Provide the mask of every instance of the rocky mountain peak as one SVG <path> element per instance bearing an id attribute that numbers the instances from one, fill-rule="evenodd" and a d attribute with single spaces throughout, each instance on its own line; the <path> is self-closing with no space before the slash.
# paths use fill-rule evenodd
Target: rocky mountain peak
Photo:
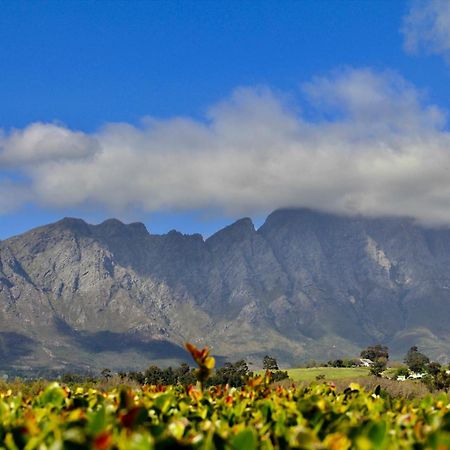
<path id="1" fill-rule="evenodd" d="M 89 234 L 90 232 L 89 226 L 83 219 L 69 217 L 65 217 L 59 221 L 54 224 L 54 228 L 61 229 L 66 229 L 72 231 L 76 233 Z"/>
<path id="2" fill-rule="evenodd" d="M 248 239 L 255 235 L 256 231 L 253 223 L 250 218 L 243 218 L 238 220 L 232 224 L 226 227 L 209 237 L 206 242 L 212 245 L 217 242 L 227 241 L 232 242 L 236 242 Z"/>
<path id="3" fill-rule="evenodd" d="M 138 222 L 126 224 L 117 219 L 112 218 L 108 219 L 97 225 L 92 225 L 91 228 L 97 235 L 104 237 L 109 237 L 132 236 L 135 238 L 140 238 L 149 236 L 147 229 L 143 223 Z"/>
<path id="4" fill-rule="evenodd" d="M 288 226 L 290 227 L 295 226 L 299 226 L 303 228 L 320 227 L 333 225 L 346 220 L 346 216 L 341 216 L 306 208 L 287 208 L 285 209 L 280 209 L 273 212 L 268 216 L 261 228 L 262 231 L 273 227 L 275 228 Z"/>

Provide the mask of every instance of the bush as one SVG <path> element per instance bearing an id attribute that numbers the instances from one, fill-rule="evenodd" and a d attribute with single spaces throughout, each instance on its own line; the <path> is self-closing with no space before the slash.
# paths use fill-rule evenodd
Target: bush
<path id="1" fill-rule="evenodd" d="M 289 376 L 287 371 L 283 371 L 280 370 L 272 372 L 272 379 L 271 377 L 272 382 L 276 382 L 284 380 L 289 379 Z"/>
<path id="2" fill-rule="evenodd" d="M 399 367 L 395 372 L 395 377 L 397 378 L 403 376 L 406 378 L 409 376 L 409 369 L 406 367 Z"/>
<path id="3" fill-rule="evenodd" d="M 441 368 L 440 370 L 433 373 L 429 373 L 424 379 L 422 379 L 423 383 L 428 387 L 430 391 L 442 390 L 448 392 L 450 389 L 450 374 L 447 374 L 446 370 Z"/>
<path id="4" fill-rule="evenodd" d="M 386 369 L 387 365 L 387 359 L 383 357 L 380 357 L 375 360 L 370 368 L 370 370 L 371 374 L 375 376 L 380 377 L 383 371 Z"/>

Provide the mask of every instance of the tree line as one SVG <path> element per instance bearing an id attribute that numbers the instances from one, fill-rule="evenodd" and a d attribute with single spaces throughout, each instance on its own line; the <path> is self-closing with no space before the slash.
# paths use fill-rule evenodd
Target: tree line
<path id="1" fill-rule="evenodd" d="M 100 374 L 101 378 L 105 381 L 109 380 L 115 375 L 117 375 L 123 382 L 132 381 L 142 385 L 146 384 L 151 385 L 181 385 L 188 386 L 196 383 L 197 379 L 195 372 L 197 369 L 191 368 L 187 363 L 182 363 L 177 367 L 173 367 L 161 368 L 156 365 L 151 365 L 143 371 L 120 371 L 116 374 L 108 368 L 103 369 Z M 206 380 L 205 387 L 220 385 L 228 385 L 234 387 L 240 387 L 246 384 L 247 381 L 254 376 L 254 373 L 250 370 L 246 361 L 242 359 L 235 362 L 227 362 L 221 367 L 215 370 L 213 374 Z M 288 373 L 279 369 L 277 361 L 273 356 L 266 355 L 263 360 L 263 369 L 271 372 L 271 381 L 279 381 L 288 378 Z M 84 376 L 77 374 L 64 374 L 60 380 L 66 383 L 79 383 L 85 381 L 92 381 L 96 379 L 91 375 Z"/>

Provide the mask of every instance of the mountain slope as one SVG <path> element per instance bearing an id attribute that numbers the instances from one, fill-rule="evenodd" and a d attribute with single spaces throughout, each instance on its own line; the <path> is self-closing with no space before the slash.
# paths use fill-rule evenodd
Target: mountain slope
<path id="1" fill-rule="evenodd" d="M 362 346 L 375 342 L 387 343 L 398 356 L 414 343 L 436 358 L 450 358 L 450 330 L 447 323 L 450 316 L 450 229 L 424 229 L 408 219 L 344 217 L 302 209 L 276 210 L 257 231 L 249 219 L 242 219 L 218 232 L 205 241 L 200 235 L 186 235 L 173 231 L 165 235 L 152 235 L 139 223 L 126 225 L 113 218 L 98 225 L 90 225 L 79 219 L 64 219 L 0 243 L 0 367 L 4 369 L 53 368 L 60 370 L 109 367 L 120 368 L 143 367 L 153 361 L 162 364 L 186 357 L 181 345 L 187 340 L 212 346 L 214 352 L 222 358 L 245 357 L 255 361 L 269 351 L 288 365 L 310 358 L 323 359 L 356 354 Z"/>

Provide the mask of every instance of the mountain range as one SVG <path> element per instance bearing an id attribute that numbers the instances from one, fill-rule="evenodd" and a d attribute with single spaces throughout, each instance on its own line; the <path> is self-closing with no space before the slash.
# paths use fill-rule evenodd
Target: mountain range
<path id="1" fill-rule="evenodd" d="M 378 343 L 388 345 L 393 356 L 400 358 L 412 344 L 434 359 L 448 362 L 450 354 L 450 228 L 425 227 L 408 218 L 343 216 L 306 209 L 281 209 L 270 214 L 258 230 L 249 218 L 241 219 L 206 239 L 199 234 L 185 235 L 175 231 L 162 235 L 151 234 L 142 223 L 124 224 L 114 218 L 93 226 L 80 219 L 67 218 L 0 242 L 0 371 L 58 371 L 112 369 L 141 369 L 153 363 L 167 365 L 186 359 L 183 342 L 209 346 L 220 361 L 243 358 L 258 365 L 265 354 L 274 355 L 283 366 L 295 366 L 310 359 L 322 361 L 339 357 L 355 357 L 367 345 Z"/>

